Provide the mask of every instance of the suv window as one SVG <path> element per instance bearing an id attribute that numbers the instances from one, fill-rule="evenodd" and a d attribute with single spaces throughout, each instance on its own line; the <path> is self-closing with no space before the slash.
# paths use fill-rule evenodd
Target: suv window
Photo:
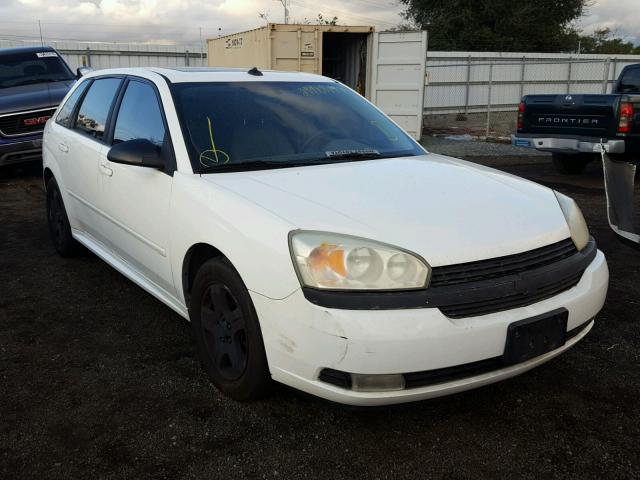
<path id="1" fill-rule="evenodd" d="M 94 81 L 88 91 L 79 110 L 77 118 L 75 122 L 75 129 L 99 140 L 102 140 L 109 111 L 119 86 L 122 80 L 118 78 L 103 78 Z"/>
<path id="2" fill-rule="evenodd" d="M 80 84 L 69 97 L 62 107 L 61 107 L 56 119 L 56 123 L 67 128 L 71 127 L 72 118 L 73 112 L 78 101 L 86 89 L 90 81 L 85 81 Z"/>
<path id="3" fill-rule="evenodd" d="M 147 139 L 159 147 L 162 146 L 165 134 L 165 128 L 161 111 L 155 91 L 149 84 L 132 80 L 128 85 L 121 104 L 115 125 L 115 130 L 113 140 L 113 144 L 135 139 Z"/>
<path id="4" fill-rule="evenodd" d="M 640 93 L 640 68 L 631 68 L 626 71 L 620 80 L 618 91 L 620 93 Z"/>
<path id="5" fill-rule="evenodd" d="M 24 85 L 55 82 L 62 81 L 70 81 L 75 79 L 73 74 L 64 62 L 55 51 L 43 51 L 39 52 L 23 52 L 0 55 L 0 89 Z"/>

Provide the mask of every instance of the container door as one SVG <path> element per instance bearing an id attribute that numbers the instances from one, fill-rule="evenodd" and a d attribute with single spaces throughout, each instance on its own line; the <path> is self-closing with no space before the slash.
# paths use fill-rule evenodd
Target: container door
<path id="1" fill-rule="evenodd" d="M 273 70 L 290 71 L 296 71 L 312 73 L 319 73 L 319 66 L 321 53 L 319 47 L 319 38 L 322 33 L 314 29 L 305 31 L 301 28 L 293 29 L 292 27 L 289 32 L 283 29 L 272 32 L 272 53 L 271 66 Z"/>
<path id="2" fill-rule="evenodd" d="M 417 31 L 415 32 L 378 32 L 373 34 L 371 49 L 368 88 L 367 98 L 393 119 L 400 126 L 416 139 L 420 139 L 422 130 L 427 44 L 427 31 Z"/>

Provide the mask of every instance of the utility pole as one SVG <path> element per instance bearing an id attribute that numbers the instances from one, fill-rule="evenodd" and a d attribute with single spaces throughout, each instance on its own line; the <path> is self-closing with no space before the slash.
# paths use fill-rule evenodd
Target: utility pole
<path id="1" fill-rule="evenodd" d="M 202 27 L 199 27 L 200 46 L 200 52 L 201 66 L 204 66 L 203 44 L 202 29 Z"/>
<path id="2" fill-rule="evenodd" d="M 39 34 L 40 34 L 41 46 L 44 46 L 42 31 L 41 22 L 42 21 L 38 20 Z"/>
<path id="3" fill-rule="evenodd" d="M 289 10 L 290 0 L 275 0 L 282 4 L 282 5 L 284 9 L 284 23 L 287 24 L 289 23 Z"/>

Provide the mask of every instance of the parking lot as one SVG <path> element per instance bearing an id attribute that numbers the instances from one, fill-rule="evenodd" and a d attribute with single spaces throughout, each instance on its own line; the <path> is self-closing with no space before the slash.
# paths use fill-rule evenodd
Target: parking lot
<path id="1" fill-rule="evenodd" d="M 637 478 L 640 467 L 640 334 L 640 252 L 620 243 L 607 225 L 601 167 L 592 163 L 584 175 L 573 177 L 556 175 L 548 155 L 525 155 L 509 146 L 429 140 L 426 146 L 540 182 L 577 199 L 597 241 L 608 258 L 611 278 L 608 300 L 591 333 L 571 351 L 552 362 L 512 380 L 454 396 L 402 406 L 355 410 L 309 398 L 279 386 L 268 399 L 244 405 L 225 398 L 211 385 L 196 359 L 189 323 L 89 252 L 72 260 L 59 258 L 49 242 L 44 212 L 44 192 L 37 167 L 0 169 L 0 479 L 40 478 L 328 478 Z"/>

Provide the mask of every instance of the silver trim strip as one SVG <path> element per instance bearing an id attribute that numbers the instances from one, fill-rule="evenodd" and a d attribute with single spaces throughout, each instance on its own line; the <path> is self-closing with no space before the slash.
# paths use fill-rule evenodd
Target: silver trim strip
<path id="1" fill-rule="evenodd" d="M 58 106 L 53 106 L 45 108 L 32 110 L 15 112 L 5 114 L 1 114 L 0 117 L 1 118 L 13 116 L 40 112 L 54 110 L 51 116 L 52 118 Z M 30 132 L 15 134 L 8 134 L 0 130 L 0 136 L 10 138 L 31 135 L 43 132 L 45 127 L 43 125 L 43 129 Z"/>

